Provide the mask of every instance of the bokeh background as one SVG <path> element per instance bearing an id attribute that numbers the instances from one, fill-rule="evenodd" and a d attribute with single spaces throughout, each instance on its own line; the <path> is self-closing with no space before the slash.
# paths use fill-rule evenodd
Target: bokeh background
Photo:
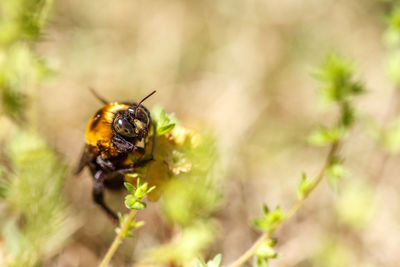
<path id="1" fill-rule="evenodd" d="M 296 200 L 296 188 L 303 170 L 310 176 L 317 175 L 328 150 L 311 146 L 305 141 L 310 132 L 320 124 L 329 125 L 335 121 L 336 110 L 318 98 L 319 85 L 311 74 L 329 51 L 335 50 L 353 60 L 357 78 L 363 81 L 367 92 L 357 99 L 356 106 L 359 120 L 341 150 L 349 173 L 335 191 L 325 182 L 320 185 L 297 215 L 273 235 L 279 240 L 275 248 L 282 256 L 269 262 L 272 266 L 398 266 L 400 241 L 400 201 L 399 156 L 389 153 L 375 141 L 371 125 L 389 125 L 398 115 L 398 92 L 386 74 L 385 63 L 388 54 L 384 43 L 385 21 L 394 3 L 388 1 L 366 0 L 293 0 L 271 1 L 256 0 L 184 1 L 103 0 L 91 1 L 64 0 L 55 1 L 41 36 L 31 48 L 53 69 L 52 76 L 39 84 L 38 96 L 38 131 L 60 155 L 69 168 L 63 191 L 69 218 L 73 222 L 65 242 L 51 255 L 42 259 L 42 266 L 96 266 L 115 236 L 113 226 L 91 201 L 91 178 L 87 170 L 77 178 L 71 173 L 78 161 L 84 144 L 84 131 L 89 118 L 102 105 L 88 90 L 92 88 L 111 101 L 137 101 L 153 90 L 158 92 L 145 102 L 147 107 L 161 106 L 168 112 L 173 112 L 183 125 L 192 129 L 206 128 L 214 132 L 220 154 L 224 182 L 220 189 L 224 198 L 214 217 L 218 227 L 214 242 L 202 255 L 206 258 L 221 252 L 225 263 L 231 262 L 247 249 L 260 234 L 251 227 L 250 220 L 262 214 L 261 205 L 265 203 L 272 207 L 279 204 L 285 212 Z M 144 251 L 169 239 L 162 236 L 164 222 L 157 203 L 150 203 L 148 208 L 138 216 L 147 222 L 134 239 L 124 241 L 113 261 L 113 266 L 132 266 Z M 107 194 L 108 198 L 114 207 L 122 204 L 123 194 Z M 2 128 L 2 137 L 8 131 Z"/>

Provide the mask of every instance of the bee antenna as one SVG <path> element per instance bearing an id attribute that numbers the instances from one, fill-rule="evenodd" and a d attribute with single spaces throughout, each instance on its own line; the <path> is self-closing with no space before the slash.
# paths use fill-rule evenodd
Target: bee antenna
<path id="1" fill-rule="evenodd" d="M 110 102 L 106 100 L 102 97 L 91 87 L 89 87 L 89 89 L 94 96 L 101 102 L 106 105 L 109 103 L 110 103 Z"/>
<path id="2" fill-rule="evenodd" d="M 140 105 L 147 99 L 155 93 L 156 93 L 156 90 L 155 90 L 141 100 L 138 104 L 135 110 L 135 117 L 137 117 L 137 111 Z"/>

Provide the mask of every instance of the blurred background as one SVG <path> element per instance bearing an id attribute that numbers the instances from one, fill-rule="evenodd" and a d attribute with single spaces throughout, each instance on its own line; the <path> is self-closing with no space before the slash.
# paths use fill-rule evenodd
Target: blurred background
<path id="1" fill-rule="evenodd" d="M 39 266 L 97 266 L 115 236 L 114 227 L 91 200 L 91 178 L 88 170 L 76 178 L 71 174 L 83 150 L 85 129 L 88 119 L 103 105 L 89 92 L 90 87 L 110 101 L 138 101 L 153 90 L 158 92 L 145 102 L 147 107 L 161 106 L 169 113 L 173 112 L 185 127 L 212 131 L 219 154 L 219 177 L 223 180 L 218 189 L 222 196 L 211 217 L 215 226 L 212 239 L 199 255 L 208 258 L 222 252 L 224 264 L 231 262 L 244 252 L 260 234 L 251 227 L 250 221 L 262 213 L 261 204 L 266 203 L 272 207 L 279 205 L 285 212 L 296 200 L 296 188 L 303 170 L 310 176 L 317 175 L 324 162 L 328 149 L 310 146 L 306 141 L 310 132 L 321 124 L 328 126 L 335 122 L 336 110 L 318 98 L 318 84 L 311 75 L 328 51 L 338 51 L 354 62 L 356 77 L 364 82 L 367 92 L 358 98 L 355 105 L 359 119 L 341 150 L 349 173 L 333 191 L 326 182 L 322 183 L 299 212 L 273 236 L 279 240 L 275 248 L 282 256 L 269 262 L 271 266 L 398 266 L 400 241 L 400 187 L 398 154 L 376 141 L 375 128 L 392 128 L 398 113 L 399 89 L 386 73 L 388 50 L 383 38 L 388 28 L 386 21 L 395 4 L 391 1 L 366 0 L 242 1 L 237 0 L 203 1 L 145 1 L 107 0 L 87 1 L 65 0 L 54 2 L 48 14 L 48 21 L 34 41 L 28 39 L 29 48 L 49 69 L 45 78 L 37 79 L 31 91 L 29 82 L 24 88 L 31 99 L 27 109 L 29 120 L 36 122 L 36 132 L 58 156 L 54 169 L 67 166 L 61 197 L 63 202 L 62 223 L 55 228 L 59 236 L 38 258 Z M 125 240 L 113 260 L 113 266 L 132 266 L 150 249 L 168 241 L 171 232 L 158 203 L 150 203 L 147 209 L 137 216 L 147 224 L 131 239 Z M 17 126 L 12 119 L 0 116 L 1 161 L 6 167 L 11 153 L 21 154 L 19 141 L 9 144 Z M 11 242 L 5 233 L 24 224 L 17 215 L 3 218 L 0 246 L 4 260 Z M 113 207 L 122 206 L 124 194 L 108 193 L 106 197 Z M 9 210 L 8 204 L 3 202 L 0 206 L 2 211 Z M 37 142 L 27 138 L 23 146 Z M 3 52 L 1 60 L 11 54 Z M 2 47 L 11 47 L 10 42 Z"/>

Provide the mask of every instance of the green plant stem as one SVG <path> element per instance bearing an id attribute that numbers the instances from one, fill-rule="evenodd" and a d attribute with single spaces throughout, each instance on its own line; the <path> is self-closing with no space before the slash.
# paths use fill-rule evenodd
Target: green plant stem
<path id="1" fill-rule="evenodd" d="M 125 237 L 129 228 L 129 227 L 132 223 L 132 219 L 133 220 L 136 213 L 136 210 L 131 210 L 131 211 L 128 216 L 123 225 L 120 232 L 119 233 L 115 238 L 113 242 L 109 248 L 101 263 L 98 267 L 106 267 L 115 253 L 122 241 Z"/>
<path id="2" fill-rule="evenodd" d="M 263 234 L 256 240 L 254 244 L 237 259 L 235 261 L 228 265 L 228 267 L 236 267 L 240 266 L 246 262 L 255 254 L 258 249 L 263 243 L 265 241 L 269 239 L 274 232 L 276 230 L 284 223 L 290 219 L 303 205 L 305 201 L 313 190 L 318 186 L 323 179 L 333 160 L 336 155 L 338 149 L 340 144 L 340 140 L 331 145 L 330 150 L 326 159 L 323 167 L 320 172 L 315 181 L 305 196 L 297 201 L 290 209 L 284 218 L 278 223 L 274 229 Z"/>

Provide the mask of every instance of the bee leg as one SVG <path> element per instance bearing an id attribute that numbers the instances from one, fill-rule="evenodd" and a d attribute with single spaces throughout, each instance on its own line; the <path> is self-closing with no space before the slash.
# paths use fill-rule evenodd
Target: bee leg
<path id="1" fill-rule="evenodd" d="M 110 173 L 107 175 L 111 175 L 115 173 L 116 173 L 124 175 L 124 174 L 133 172 L 137 171 L 137 169 L 144 166 L 148 163 L 154 159 L 152 157 L 147 159 L 141 160 L 140 161 L 133 163 L 135 164 L 125 166 L 125 167 L 115 171 L 115 172 Z"/>
<path id="2" fill-rule="evenodd" d="M 115 136 L 112 138 L 112 142 L 118 149 L 119 150 L 124 152 L 128 152 L 132 151 L 132 150 L 134 146 L 133 144 L 129 142 L 124 139 L 117 136 Z"/>
<path id="3" fill-rule="evenodd" d="M 121 190 L 119 189 L 123 188 L 124 180 L 124 175 L 117 172 L 112 172 L 110 176 L 110 174 L 107 174 L 107 178 L 104 181 L 104 185 L 107 189 L 114 190 Z"/>
<path id="4" fill-rule="evenodd" d="M 124 174 L 137 171 L 137 167 L 138 168 L 145 166 L 148 163 L 154 160 L 153 156 L 151 153 L 150 157 L 138 161 L 133 164 L 127 165 L 122 168 L 119 169 L 105 174 L 104 179 L 105 181 L 110 180 L 117 179 L 118 176 L 122 176 L 120 179 L 123 181 L 123 177 Z"/>
<path id="5" fill-rule="evenodd" d="M 93 199 L 96 204 L 100 205 L 100 206 L 106 213 L 111 220 L 116 224 L 120 223 L 119 222 L 118 216 L 105 204 L 104 199 L 104 186 L 103 171 L 99 171 L 95 174 L 94 178 L 92 192 Z"/>
<path id="6" fill-rule="evenodd" d="M 132 152 L 133 151 L 139 154 L 144 155 L 145 153 L 145 149 L 141 147 L 135 146 L 133 146 L 132 148 Z"/>
<path id="7" fill-rule="evenodd" d="M 113 171 L 115 170 L 115 168 L 114 164 L 110 161 L 109 160 L 105 160 L 102 156 L 98 156 L 97 158 L 96 156 L 96 163 L 100 166 L 102 170 Z"/>

